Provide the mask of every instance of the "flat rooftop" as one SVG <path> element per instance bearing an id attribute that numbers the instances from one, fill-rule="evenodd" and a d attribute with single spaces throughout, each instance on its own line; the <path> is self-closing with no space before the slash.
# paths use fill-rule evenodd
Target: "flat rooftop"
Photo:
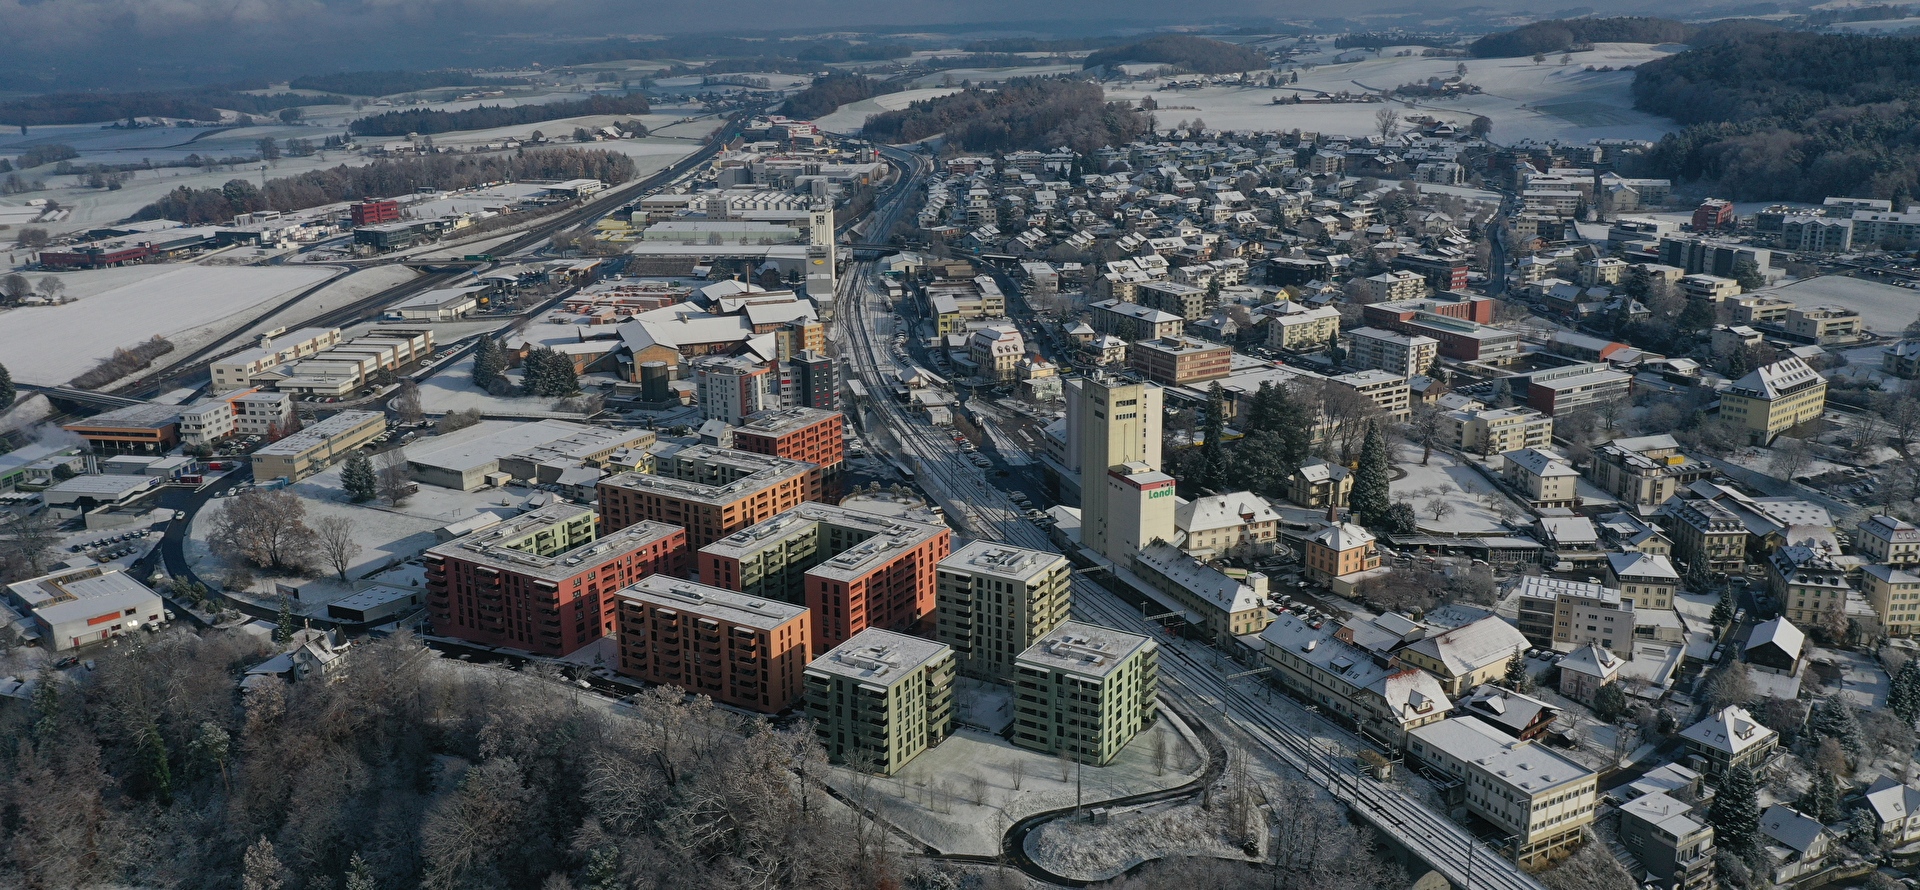
<path id="1" fill-rule="evenodd" d="M 343 411 L 305 428 L 294 434 L 256 451 L 253 455 L 295 456 L 322 445 L 333 437 L 344 433 L 372 419 L 384 419 L 384 415 L 378 412 L 360 411 Z"/>
<path id="2" fill-rule="evenodd" d="M 974 541 L 955 551 L 939 563 L 939 571 L 972 575 L 985 575 L 1027 583 L 1065 561 L 1065 557 L 1060 554 L 1017 547 L 986 541 Z"/>
<path id="3" fill-rule="evenodd" d="M 636 491 L 654 493 L 683 500 L 716 505 L 731 504 L 753 493 L 813 471 L 816 467 L 812 463 L 703 445 L 686 448 L 657 457 L 658 474 L 623 473 L 602 480 L 602 485 Z M 714 468 L 726 469 L 732 477 L 729 481 L 708 481 L 682 478 L 678 475 L 683 467 L 693 473 L 711 475 Z"/>
<path id="4" fill-rule="evenodd" d="M 808 407 L 791 407 L 762 411 L 751 416 L 749 420 L 740 426 L 739 430 L 763 435 L 778 436 L 813 425 L 831 417 L 843 417 L 840 412 Z"/>
<path id="5" fill-rule="evenodd" d="M 17 599 L 28 606 L 42 620 L 51 625 L 88 619 L 111 612 L 123 612 L 159 599 L 156 593 L 125 573 L 94 567 L 59 572 L 15 583 L 8 588 Z"/>
<path id="6" fill-rule="evenodd" d="M 749 595 L 692 581 L 657 575 L 653 575 L 614 593 L 617 597 L 722 620 L 738 625 L 772 630 L 808 612 L 807 607 Z"/>
<path id="7" fill-rule="evenodd" d="M 1137 653 L 1155 648 L 1156 644 L 1144 636 L 1075 621 L 1066 621 L 1018 656 L 1015 663 L 1042 667 L 1055 672 L 1065 672 L 1092 678 L 1104 678 Z"/>
<path id="8" fill-rule="evenodd" d="M 920 668 L 947 655 L 952 650 L 944 644 L 916 637 L 873 628 L 864 630 L 808 664 L 806 671 L 811 674 L 820 674 L 882 686 L 891 686 Z"/>
<path id="9" fill-rule="evenodd" d="M 1449 756 L 1477 767 L 1493 781 L 1511 788 L 1532 798 L 1552 789 L 1596 776 L 1593 771 L 1538 744 L 1517 740 L 1476 717 L 1456 717 L 1414 729 L 1410 734 Z"/>
<path id="10" fill-rule="evenodd" d="M 507 546 L 507 542 L 520 539 L 543 528 L 585 516 L 591 519 L 592 511 L 579 505 L 563 503 L 546 506 L 445 544 L 430 548 L 426 553 L 460 560 L 481 566 L 547 580 L 557 580 L 570 577 L 681 531 L 678 526 L 652 521 L 642 521 L 577 547 L 546 556 Z"/>
<path id="11" fill-rule="evenodd" d="M 409 463 L 459 472 L 469 472 L 496 464 L 499 459 L 526 450 L 549 445 L 573 437 L 601 434 L 605 432 L 588 426 L 559 420 L 542 420 L 506 428 L 475 438 L 446 445 L 409 456 Z"/>

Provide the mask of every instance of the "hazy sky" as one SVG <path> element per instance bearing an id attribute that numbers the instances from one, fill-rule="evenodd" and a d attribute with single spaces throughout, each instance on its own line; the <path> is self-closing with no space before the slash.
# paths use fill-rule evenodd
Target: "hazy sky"
<path id="1" fill-rule="evenodd" d="M 1269 18 L 1316 19 L 1422 7 L 1402 0 L 1360 0 L 1333 5 L 1305 0 L 1196 0 L 1172 5 L 1161 0 L 1080 0 L 1039 4 L 1022 0 L 678 0 L 149 0 L 0 0 L 0 65 L 15 75 L 87 79 L 87 75 L 151 65 L 209 80 L 274 66 L 299 70 L 422 68 L 448 64 L 513 63 L 520 58 L 502 58 L 500 38 L 568 43 L 584 38 L 687 32 L 721 32 L 728 24 L 750 23 L 751 30 L 949 24 L 959 22 L 1084 21 L 1097 30 L 1100 22 L 1201 23 Z M 1549 11 L 1510 0 L 1497 0 L 1468 8 L 1530 10 L 1535 16 Z M 1450 18 L 1462 4 L 1433 4 L 1435 18 Z M 1644 0 L 1600 0 L 1600 6 L 1624 8 Z"/>

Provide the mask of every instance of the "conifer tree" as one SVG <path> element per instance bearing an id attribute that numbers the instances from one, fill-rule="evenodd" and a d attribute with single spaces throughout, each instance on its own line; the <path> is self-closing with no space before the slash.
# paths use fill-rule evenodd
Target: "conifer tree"
<path id="1" fill-rule="evenodd" d="M 1707 815 L 1707 821 L 1715 828 L 1717 845 L 1738 855 L 1744 855 L 1754 849 L 1758 825 L 1759 813 L 1756 781 L 1751 771 L 1742 765 L 1730 769 L 1721 780 Z"/>
<path id="2" fill-rule="evenodd" d="M 1226 447 L 1224 439 L 1225 424 L 1224 419 L 1226 401 L 1222 387 L 1216 381 L 1210 389 L 1206 416 L 1203 429 L 1202 460 L 1199 483 L 1203 487 L 1218 490 L 1225 484 L 1228 476 Z"/>
<path id="3" fill-rule="evenodd" d="M 490 336 L 483 335 L 475 349 L 473 380 L 476 386 L 482 389 L 490 389 L 495 381 L 499 379 L 506 368 L 507 362 L 503 347 Z"/>
<path id="4" fill-rule="evenodd" d="M 1909 658 L 1891 680 L 1888 702 L 1888 708 L 1900 718 L 1904 724 L 1910 727 L 1916 719 L 1920 719 L 1920 658 Z"/>
<path id="5" fill-rule="evenodd" d="M 17 395 L 16 388 L 8 370 L 4 365 L 0 365 L 0 411 L 4 411 L 11 406 Z"/>
<path id="6" fill-rule="evenodd" d="M 363 450 L 355 449 L 345 461 L 342 470 L 342 484 L 353 502 L 362 503 L 372 500 L 378 495 L 378 486 L 376 474 L 372 462 Z"/>
<path id="7" fill-rule="evenodd" d="M 1503 683 L 1510 689 L 1516 692 L 1525 693 L 1532 689 L 1532 679 L 1528 671 L 1523 651 L 1517 646 L 1507 665 Z"/>
<path id="8" fill-rule="evenodd" d="M 1710 616 L 1711 624 L 1717 629 L 1721 629 L 1731 624 L 1735 611 L 1733 595 L 1730 587 L 1723 591 Z"/>
<path id="9" fill-rule="evenodd" d="M 1829 770 L 1820 767 L 1815 773 L 1806 791 L 1797 803 L 1796 809 L 1824 824 L 1830 824 L 1839 820 L 1842 814 L 1840 804 L 1840 788 L 1838 782 Z"/>
<path id="10" fill-rule="evenodd" d="M 1355 519 L 1363 526 L 1379 531 L 1385 529 L 1392 504 L 1390 493 L 1391 467 L 1386 442 L 1377 425 L 1369 420 L 1350 494 L 1350 505 Z"/>
<path id="11" fill-rule="evenodd" d="M 1860 728 L 1852 706 L 1837 694 L 1826 697 L 1814 710 L 1809 719 L 1809 728 L 1817 738 L 1833 738 L 1851 755 L 1857 756 L 1861 751 Z"/>

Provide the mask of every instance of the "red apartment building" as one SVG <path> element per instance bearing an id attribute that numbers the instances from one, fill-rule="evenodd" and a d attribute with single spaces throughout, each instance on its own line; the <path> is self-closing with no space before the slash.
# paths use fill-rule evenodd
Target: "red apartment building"
<path id="1" fill-rule="evenodd" d="M 436 633 L 486 645 L 522 650 L 543 656 L 562 656 L 615 631 L 616 591 L 654 574 L 684 575 L 688 559 L 687 534 L 681 528 L 645 521 L 599 538 L 591 509 L 564 503 L 546 506 L 488 529 L 430 549 L 424 554 L 429 608 Z"/>
<path id="2" fill-rule="evenodd" d="M 746 423 L 734 431 L 735 450 L 813 463 L 819 467 L 811 479 L 808 500 L 833 501 L 838 500 L 845 464 L 844 430 L 845 420 L 841 413 L 806 407 L 795 407 L 763 411 L 748 418 Z"/>
<path id="3" fill-rule="evenodd" d="M 369 200 L 350 205 L 349 211 L 352 224 L 357 227 L 383 224 L 398 221 L 400 217 L 399 205 L 397 201 L 389 200 Z"/>
<path id="4" fill-rule="evenodd" d="M 733 706 L 764 713 L 779 713 L 800 698 L 804 689 L 804 670 L 812 655 L 811 611 L 802 606 L 767 600 L 687 580 L 655 575 L 618 591 L 619 672 L 649 683 L 676 686 Z"/>

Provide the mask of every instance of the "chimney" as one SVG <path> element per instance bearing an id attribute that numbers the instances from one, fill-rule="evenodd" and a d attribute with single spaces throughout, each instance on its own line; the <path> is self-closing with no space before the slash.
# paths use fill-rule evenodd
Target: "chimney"
<path id="1" fill-rule="evenodd" d="M 1339 524 L 1339 518 L 1337 504 L 1333 502 L 1330 494 L 1327 515 L 1327 520 L 1329 524 Z"/>

